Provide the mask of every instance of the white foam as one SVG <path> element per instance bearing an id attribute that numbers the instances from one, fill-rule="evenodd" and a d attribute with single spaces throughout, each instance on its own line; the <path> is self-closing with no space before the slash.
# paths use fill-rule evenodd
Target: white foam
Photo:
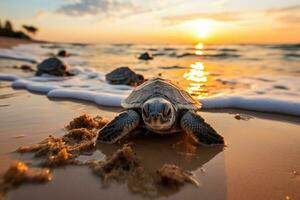
<path id="1" fill-rule="evenodd" d="M 262 76 L 249 77 L 229 78 L 223 78 L 218 80 L 224 83 L 227 83 L 244 86 L 240 90 L 238 87 L 229 93 L 222 94 L 212 97 L 201 99 L 204 108 L 235 108 L 251 110 L 257 111 L 279 113 L 284 114 L 295 115 L 300 116 L 300 80 L 298 77 L 286 76 L 275 76 L 266 75 Z"/>
<path id="2" fill-rule="evenodd" d="M 268 112 L 285 114 L 292 115 L 300 116 L 300 102 L 298 98 L 298 100 L 288 99 L 278 99 L 270 97 L 255 97 L 239 95 L 223 95 L 225 96 L 220 96 L 203 99 L 201 100 L 203 107 L 208 109 L 213 108 L 213 109 L 220 108 L 235 108 L 251 110 L 255 111 Z"/>
<path id="3" fill-rule="evenodd" d="M 54 98 L 67 98 L 88 101 L 104 106 L 120 107 L 121 101 L 128 96 L 132 89 L 133 88 L 125 85 L 111 85 L 107 83 L 102 81 L 104 75 L 93 70 L 89 68 L 83 69 L 79 69 L 76 76 L 68 77 L 58 77 L 47 75 L 36 77 L 23 78 L 10 74 L 0 74 L 0 80 L 12 81 L 12 87 L 20 89 L 25 89 L 29 91 L 34 92 L 45 94 L 49 97 Z M 92 72 L 93 76 L 90 76 Z"/>
<path id="4" fill-rule="evenodd" d="M 15 49 L 0 49 L 0 58 L 6 59 L 10 59 L 24 61 L 29 62 L 36 63 L 40 61 L 40 58 L 37 56 L 32 56 L 34 55 L 25 51 L 19 51 Z"/>
<path id="5" fill-rule="evenodd" d="M 255 77 L 241 77 L 232 79 L 224 78 L 219 81 L 226 82 L 230 82 L 230 84 L 243 85 L 242 89 L 236 88 L 229 93 L 224 93 L 200 100 L 204 108 L 208 109 L 223 108 L 236 108 L 257 111 L 279 113 L 300 116 L 300 82 L 299 77 L 257 76 Z M 12 81 L 12 87 L 25 89 L 29 91 L 46 94 L 49 98 L 64 98 L 75 99 L 92 102 L 104 106 L 108 106 L 119 107 L 122 100 L 128 96 L 132 90 L 131 87 L 123 85 L 111 85 L 103 81 L 104 74 L 96 72 L 91 69 L 79 69 L 77 75 L 72 77 L 59 77 L 49 76 L 23 78 L 10 74 L 0 74 L 0 80 Z M 93 77 L 88 73 L 94 73 Z"/>
<path id="6" fill-rule="evenodd" d="M 15 75 L 11 74 L 1 74 L 0 72 L 0 80 L 5 81 L 14 81 L 18 79 L 19 79 L 19 77 Z"/>
<path id="7" fill-rule="evenodd" d="M 56 89 L 54 90 L 53 90 L 48 93 L 48 97 L 57 98 L 68 98 L 81 100 L 88 101 L 98 104 L 98 105 L 116 107 L 120 107 L 121 103 L 122 100 L 127 97 L 128 93 L 127 95 L 121 95 L 103 92 L 84 91 L 65 89 Z"/>
<path id="8" fill-rule="evenodd" d="M 56 89 L 60 87 L 56 85 L 46 84 L 37 83 L 35 82 L 22 79 L 18 79 L 12 83 L 12 87 L 14 88 L 23 89 L 27 89 L 29 91 L 41 93 L 45 93 L 46 94 L 50 91 L 54 89 Z"/>

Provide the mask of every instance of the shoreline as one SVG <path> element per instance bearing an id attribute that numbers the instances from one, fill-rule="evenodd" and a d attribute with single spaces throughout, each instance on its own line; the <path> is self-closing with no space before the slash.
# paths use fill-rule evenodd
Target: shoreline
<path id="1" fill-rule="evenodd" d="M 0 40 L 0 48 L 11 48 L 18 45 L 22 44 L 26 44 L 41 43 L 45 43 L 45 41 L 34 40 L 30 39 L 29 40 L 27 39 L 19 39 L 17 38 L 3 37 L 1 35 Z"/>

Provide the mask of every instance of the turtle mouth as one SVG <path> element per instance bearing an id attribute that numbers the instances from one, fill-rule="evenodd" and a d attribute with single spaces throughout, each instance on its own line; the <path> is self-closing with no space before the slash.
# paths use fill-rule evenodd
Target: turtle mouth
<path id="1" fill-rule="evenodd" d="M 150 116 L 149 116 L 145 119 L 145 123 L 146 121 L 147 123 L 155 125 L 156 124 L 162 124 L 166 123 L 170 121 L 170 118 L 169 117 L 165 117 L 161 114 L 160 113 L 158 114 L 150 114 Z"/>
<path id="2" fill-rule="evenodd" d="M 149 124 L 148 127 L 150 129 L 156 131 L 154 130 L 159 131 L 166 130 L 170 129 L 169 125 L 166 126 L 165 124 L 157 125 Z"/>
<path id="3" fill-rule="evenodd" d="M 165 118 L 162 116 L 158 116 L 154 117 L 149 117 L 149 118 L 144 120 L 146 125 L 151 129 L 154 130 L 166 130 L 170 128 L 171 124 L 171 120 L 169 118 Z"/>

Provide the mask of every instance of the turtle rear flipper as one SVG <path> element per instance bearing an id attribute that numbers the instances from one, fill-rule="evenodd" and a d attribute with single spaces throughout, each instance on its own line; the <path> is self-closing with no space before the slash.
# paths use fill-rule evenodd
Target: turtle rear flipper
<path id="1" fill-rule="evenodd" d="M 102 143 L 113 143 L 128 134 L 138 126 L 140 122 L 140 116 L 136 111 L 132 110 L 128 110 L 121 113 L 105 126 L 100 130 L 98 134 L 97 141 L 101 142 Z"/>
<path id="2" fill-rule="evenodd" d="M 205 122 L 203 118 L 194 112 L 192 111 L 186 111 L 181 118 L 180 123 L 182 129 L 189 134 L 194 134 L 192 135 L 196 136 L 199 141 L 200 142 L 206 145 L 224 144 L 224 140 L 222 136 L 217 133 L 210 125 Z"/>

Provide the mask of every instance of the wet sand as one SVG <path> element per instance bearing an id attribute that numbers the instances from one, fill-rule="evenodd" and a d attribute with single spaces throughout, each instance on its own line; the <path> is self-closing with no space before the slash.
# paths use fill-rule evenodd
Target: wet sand
<path id="1" fill-rule="evenodd" d="M 196 148 L 185 143 L 182 135 L 177 135 L 165 137 L 141 136 L 133 139 L 133 147 L 145 166 L 153 171 L 165 163 L 176 164 L 187 170 L 193 172 L 200 185 L 200 189 L 192 185 L 187 185 L 177 191 L 165 191 L 160 194 L 160 199 L 284 199 L 288 196 L 292 199 L 300 199 L 299 189 L 300 183 L 300 137 L 299 133 L 300 127 L 300 118 L 288 116 L 233 110 L 215 110 L 202 112 L 202 116 L 221 134 L 225 137 L 228 146 L 223 149 L 219 147 L 202 147 Z M 13 152 L 20 146 L 37 143 L 51 134 L 58 136 L 63 134 L 62 128 L 70 121 L 81 114 L 99 115 L 112 119 L 120 109 L 111 109 L 81 102 L 49 99 L 42 95 L 30 93 L 24 90 L 15 90 L 11 88 L 9 82 L 0 82 L 0 163 L 0 175 L 6 170 L 12 160 L 18 159 L 25 160 L 29 158 Z M 8 199 L 64 199 L 68 198 L 77 199 L 94 199 L 105 198 L 140 199 L 141 196 L 129 192 L 126 184 L 113 183 L 107 188 L 102 187 L 100 178 L 94 175 L 88 167 L 80 166 L 66 166 L 54 170 L 53 179 L 50 183 L 38 185 L 26 184 L 8 193 Z M 121 145 L 98 145 L 98 149 L 93 156 L 83 156 L 83 159 L 93 158 L 102 159 L 112 154 Z M 234 117 L 236 113 L 246 114 L 253 117 L 248 120 L 238 120 Z"/>

